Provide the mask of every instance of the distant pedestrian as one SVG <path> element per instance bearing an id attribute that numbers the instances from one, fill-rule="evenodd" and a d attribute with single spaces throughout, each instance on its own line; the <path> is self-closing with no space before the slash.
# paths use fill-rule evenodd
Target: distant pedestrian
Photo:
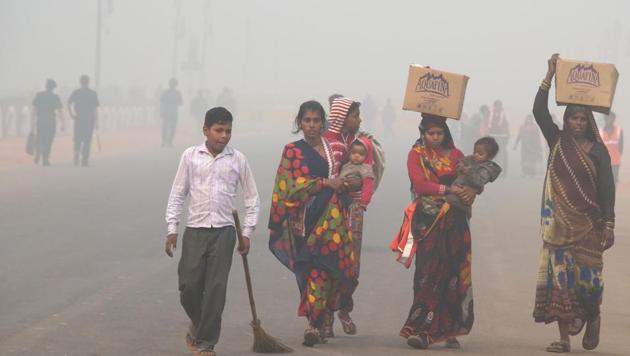
<path id="1" fill-rule="evenodd" d="M 493 106 L 493 110 L 490 112 L 488 131 L 488 135 L 494 137 L 500 148 L 498 155 L 496 159 L 498 164 L 503 168 L 503 176 L 508 175 L 508 158 L 507 149 L 510 137 L 509 123 L 501 101 L 496 99 Z"/>
<path id="2" fill-rule="evenodd" d="M 14 105 L 9 105 L 3 113 L 0 106 L 0 114 L 1 130 L 2 138 L 8 138 L 10 135 L 11 127 L 14 121 L 16 123 L 16 109 Z"/>
<path id="3" fill-rule="evenodd" d="M 169 82 L 169 88 L 162 93 L 160 100 L 160 104 L 162 123 L 162 147 L 172 147 L 174 138 L 176 133 L 179 107 L 182 106 L 183 102 L 182 96 L 180 92 L 177 88 L 178 82 L 175 78 L 171 78 Z"/>
<path id="4" fill-rule="evenodd" d="M 616 114 L 612 112 L 605 117 L 605 124 L 604 128 L 600 130 L 600 134 L 608 150 L 611 160 L 611 164 L 615 183 L 618 183 L 621 160 L 623 152 L 624 144 L 623 131 L 620 126 L 615 123 L 616 119 Z"/>
<path id="5" fill-rule="evenodd" d="M 481 137 L 482 131 L 482 124 L 489 119 L 490 111 L 487 105 L 482 105 L 478 112 L 466 118 L 462 117 L 460 131 L 460 142 L 459 146 L 464 150 L 468 151 L 473 149 L 474 143 L 477 139 Z"/>
<path id="6" fill-rule="evenodd" d="M 80 160 L 82 166 L 88 166 L 92 139 L 94 129 L 98 129 L 98 118 L 97 109 L 99 105 L 98 97 L 96 92 L 89 88 L 89 77 L 83 74 L 80 78 L 81 88 L 73 91 L 68 100 L 68 110 L 70 115 L 74 121 L 74 164 L 78 165 Z"/>
<path id="7" fill-rule="evenodd" d="M 520 143 L 521 149 L 521 164 L 523 177 L 531 177 L 536 175 L 538 166 L 542 161 L 542 155 L 543 151 L 542 146 L 540 132 L 536 124 L 535 124 L 533 116 L 531 114 L 526 116 L 524 123 L 520 128 L 516 140 L 512 149 L 516 149 Z"/>
<path id="8" fill-rule="evenodd" d="M 45 86 L 45 90 L 37 93 L 33 102 L 33 118 L 34 124 L 31 126 L 35 128 L 36 142 L 37 142 L 34 162 L 37 164 L 41 161 L 44 166 L 50 166 L 49 158 L 57 127 L 56 124 L 57 118 L 60 122 L 61 131 L 65 131 L 65 124 L 62 111 L 62 103 L 58 95 L 53 92 L 57 86 L 55 80 L 48 79 Z"/>

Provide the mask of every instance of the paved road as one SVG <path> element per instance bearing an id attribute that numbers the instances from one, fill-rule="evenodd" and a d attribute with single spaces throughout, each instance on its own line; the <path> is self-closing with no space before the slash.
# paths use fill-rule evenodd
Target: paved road
<path id="1" fill-rule="evenodd" d="M 48 168 L 23 166 L 1 171 L 0 196 L 0 355 L 187 355 L 183 337 L 188 323 L 177 299 L 176 262 L 163 254 L 164 229 L 163 216 L 167 196 L 181 150 L 196 141 L 190 137 L 180 137 L 181 145 L 174 149 L 140 148 L 124 155 L 100 157 L 86 170 L 63 163 Z M 272 180 L 282 145 L 293 138 L 283 132 L 271 135 L 236 137 L 232 143 L 250 157 L 261 193 L 263 212 L 250 257 L 259 311 L 265 330 L 294 347 L 299 355 L 416 355 L 397 334 L 410 306 L 412 270 L 405 270 L 394 261 L 386 246 L 399 225 L 408 195 L 404 160 L 411 137 L 387 145 L 388 169 L 383 184 L 367 214 L 361 281 L 356 297 L 355 317 L 360 333 L 352 337 L 344 336 L 338 324 L 336 328 L 337 338 L 324 345 L 310 350 L 299 345 L 306 321 L 296 316 L 298 294 L 293 277 L 267 250 L 265 225 Z M 438 346 L 424 354 L 464 353 L 474 355 L 544 355 L 544 347 L 557 336 L 554 327 L 534 324 L 531 317 L 539 246 L 537 216 L 542 178 L 531 181 L 511 177 L 492 184 L 477 201 L 472 222 L 473 242 L 473 277 L 476 319 L 471 335 L 461 338 L 463 350 L 450 351 Z M 600 354 L 628 356 L 630 328 L 630 270 L 625 262 L 630 252 L 630 223 L 622 218 L 630 212 L 628 186 L 621 188 L 617 206 L 617 246 L 604 257 L 606 286 Z M 216 350 L 222 355 L 249 355 L 252 341 L 249 308 L 240 260 L 235 258 L 231 276 L 221 341 Z M 574 350 L 582 352 L 579 339 L 573 340 Z"/>

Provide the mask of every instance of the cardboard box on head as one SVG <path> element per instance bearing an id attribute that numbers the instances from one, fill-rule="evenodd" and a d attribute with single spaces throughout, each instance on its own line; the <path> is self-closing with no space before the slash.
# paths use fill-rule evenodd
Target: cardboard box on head
<path id="1" fill-rule="evenodd" d="M 556 101 L 558 105 L 575 104 L 589 106 L 592 110 L 606 114 L 610 112 L 613 101 L 619 74 L 617 70 L 613 64 L 592 62 L 566 59 L 558 59 L 556 67 L 556 75 L 555 79 L 556 89 Z"/>
<path id="2" fill-rule="evenodd" d="M 459 119 L 462 112 L 466 88 L 469 77 L 464 75 L 447 72 L 416 64 L 409 65 L 409 72 L 404 101 L 403 106 L 404 110 L 414 111 L 424 113 L 455 119 Z"/>

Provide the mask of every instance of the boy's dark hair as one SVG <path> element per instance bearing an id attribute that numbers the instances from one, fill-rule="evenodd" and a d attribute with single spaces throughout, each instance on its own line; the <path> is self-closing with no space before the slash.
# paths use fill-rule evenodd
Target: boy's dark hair
<path id="1" fill-rule="evenodd" d="M 310 100 L 305 102 L 300 105 L 299 111 L 295 118 L 294 124 L 294 128 L 293 133 L 296 134 L 300 132 L 301 128 L 300 123 L 305 114 L 307 110 L 317 112 L 322 118 L 323 125 L 323 129 L 327 128 L 326 127 L 326 115 L 325 111 L 323 107 L 319 102 L 314 100 Z"/>
<path id="2" fill-rule="evenodd" d="M 360 105 L 361 105 L 360 102 L 354 101 L 356 102 L 352 102 L 352 103 L 348 109 L 347 113 L 346 118 L 350 116 L 352 114 L 359 109 Z"/>
<path id="3" fill-rule="evenodd" d="M 231 124 L 233 120 L 232 114 L 226 108 L 222 107 L 214 107 L 206 112 L 205 116 L 204 125 L 205 127 L 210 128 L 215 124 L 224 124 L 228 123 Z"/>
<path id="4" fill-rule="evenodd" d="M 499 150 L 499 146 L 495 139 L 492 137 L 487 136 L 479 139 L 475 142 L 474 146 L 481 145 L 485 146 L 488 151 L 489 156 L 489 160 L 495 157 Z"/>

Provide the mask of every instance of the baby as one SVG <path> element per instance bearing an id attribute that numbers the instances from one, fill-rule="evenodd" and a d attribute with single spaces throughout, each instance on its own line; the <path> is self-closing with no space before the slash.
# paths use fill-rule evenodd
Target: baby
<path id="1" fill-rule="evenodd" d="M 364 163 L 367 157 L 368 148 L 366 146 L 361 140 L 357 139 L 350 144 L 349 162 L 343 165 L 340 174 L 341 177 L 353 177 L 360 178 L 362 182 L 360 201 L 364 208 L 366 208 L 370 201 L 373 193 L 373 183 L 375 179 L 374 171 L 372 165 Z"/>
<path id="2" fill-rule="evenodd" d="M 499 146 L 493 137 L 483 137 L 475 142 L 473 154 L 465 157 L 459 161 L 457 169 L 457 176 L 452 184 L 455 185 L 462 185 L 471 187 L 482 190 L 486 183 L 492 182 L 498 177 L 501 172 L 501 167 L 492 160 L 499 151 Z M 464 210 L 470 215 L 471 207 L 463 203 L 457 195 L 449 193 L 446 197 L 446 201 L 456 208 Z"/>

